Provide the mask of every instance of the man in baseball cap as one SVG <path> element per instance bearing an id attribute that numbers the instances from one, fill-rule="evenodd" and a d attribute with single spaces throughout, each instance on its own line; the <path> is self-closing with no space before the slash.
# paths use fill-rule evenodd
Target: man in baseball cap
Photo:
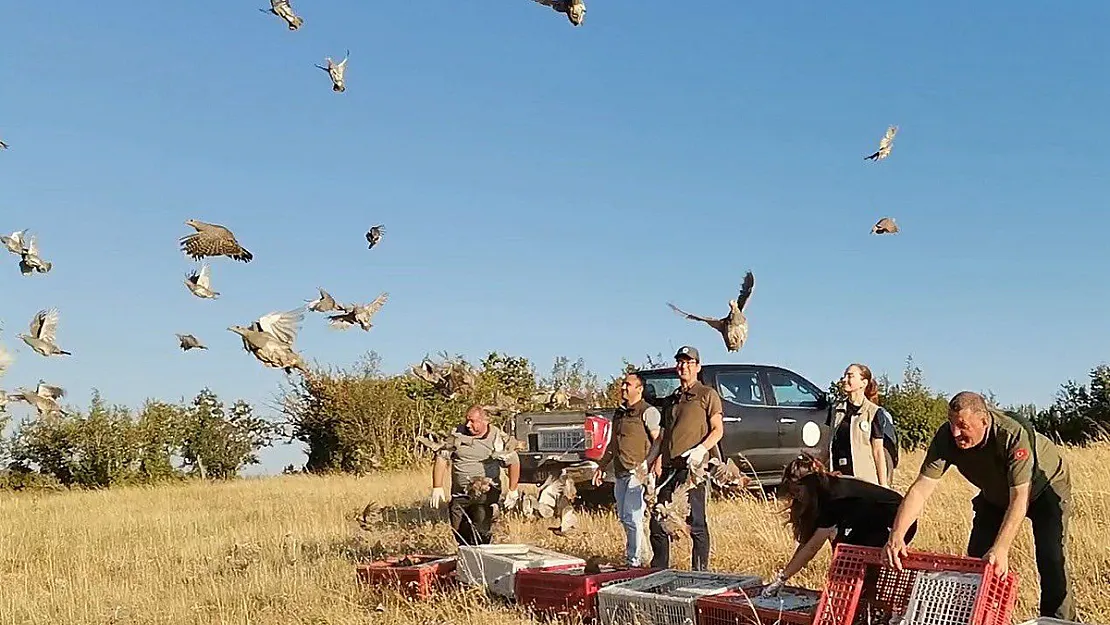
<path id="1" fill-rule="evenodd" d="M 674 488 L 686 481 L 690 468 L 702 465 L 723 435 L 723 412 L 721 398 L 715 390 L 701 383 L 697 378 L 701 368 L 699 351 L 691 346 L 683 346 L 675 354 L 676 368 L 681 384 L 664 402 L 664 429 L 661 448 L 662 470 L 659 483 L 665 484 L 658 492 L 658 502 L 670 501 Z M 690 514 L 687 520 L 691 528 L 692 549 L 691 568 L 697 571 L 708 570 L 709 548 L 709 534 L 706 517 L 708 495 L 707 484 L 703 482 L 689 492 Z M 653 553 L 652 567 L 669 568 L 670 539 L 660 522 L 653 515 L 650 525 L 650 540 Z"/>

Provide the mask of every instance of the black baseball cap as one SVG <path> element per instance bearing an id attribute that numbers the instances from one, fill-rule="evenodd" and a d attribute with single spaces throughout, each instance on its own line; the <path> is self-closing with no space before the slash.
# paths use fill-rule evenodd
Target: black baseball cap
<path id="1" fill-rule="evenodd" d="M 697 349 L 691 346 L 682 346 L 676 353 L 674 357 L 677 360 L 683 358 L 689 359 L 700 362 L 700 355 Z"/>

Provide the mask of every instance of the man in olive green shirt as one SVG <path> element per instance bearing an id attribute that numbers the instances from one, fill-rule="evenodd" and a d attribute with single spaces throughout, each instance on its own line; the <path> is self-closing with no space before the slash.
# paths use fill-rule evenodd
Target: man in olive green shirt
<path id="1" fill-rule="evenodd" d="M 1075 621 L 1075 608 L 1067 569 L 1065 548 L 1071 511 L 1071 488 L 1069 467 L 1054 444 L 1024 421 L 988 407 L 983 396 L 965 390 L 955 395 L 949 403 L 948 422 L 937 431 L 929 447 L 918 477 L 907 493 L 896 516 L 890 538 L 884 550 L 889 564 L 901 571 L 901 557 L 906 554 L 905 533 L 920 514 L 926 501 L 947 469 L 953 466 L 981 492 L 973 500 L 974 519 L 967 550 L 968 555 L 990 561 L 1001 575 L 1007 572 L 1009 550 L 1025 516 L 1032 521 L 1036 564 L 1040 580 L 1040 615 Z"/>

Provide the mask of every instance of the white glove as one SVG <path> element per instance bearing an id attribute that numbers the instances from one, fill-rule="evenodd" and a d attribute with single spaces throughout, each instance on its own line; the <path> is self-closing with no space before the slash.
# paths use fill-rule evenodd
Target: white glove
<path id="1" fill-rule="evenodd" d="M 629 486 L 638 486 L 645 485 L 648 479 L 651 475 L 650 470 L 646 461 L 644 461 L 633 470 L 630 476 Z"/>
<path id="2" fill-rule="evenodd" d="M 504 498 L 504 507 L 506 510 L 514 508 L 520 499 L 520 495 L 519 491 L 514 489 L 507 492 Z"/>
<path id="3" fill-rule="evenodd" d="M 782 571 L 779 571 L 773 581 L 765 587 L 761 593 L 761 597 L 765 598 L 778 595 L 780 591 L 785 584 L 785 579 Z"/>
<path id="4" fill-rule="evenodd" d="M 432 490 L 430 500 L 430 506 L 433 508 L 438 508 L 448 500 L 442 487 L 434 487 Z"/>
<path id="5" fill-rule="evenodd" d="M 699 444 L 681 454 L 681 457 L 686 457 L 688 467 L 692 467 L 700 465 L 708 454 L 709 452 L 705 447 Z"/>

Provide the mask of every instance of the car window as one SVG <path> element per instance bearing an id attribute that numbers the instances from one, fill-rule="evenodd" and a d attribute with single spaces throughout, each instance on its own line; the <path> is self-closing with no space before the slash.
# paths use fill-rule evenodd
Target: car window
<path id="1" fill-rule="evenodd" d="M 796 376 L 787 372 L 775 371 L 768 376 L 777 406 L 791 407 L 816 408 L 820 405 L 818 392 L 812 386 Z"/>
<path id="2" fill-rule="evenodd" d="M 642 374 L 641 375 L 644 379 L 644 396 L 651 404 L 652 400 L 662 399 L 668 396 L 678 388 L 680 383 L 678 378 L 677 373 Z"/>
<path id="3" fill-rule="evenodd" d="M 749 372 L 726 372 L 718 373 L 716 377 L 717 390 L 723 400 L 742 405 L 757 406 L 767 405 L 760 385 L 757 371 Z"/>

